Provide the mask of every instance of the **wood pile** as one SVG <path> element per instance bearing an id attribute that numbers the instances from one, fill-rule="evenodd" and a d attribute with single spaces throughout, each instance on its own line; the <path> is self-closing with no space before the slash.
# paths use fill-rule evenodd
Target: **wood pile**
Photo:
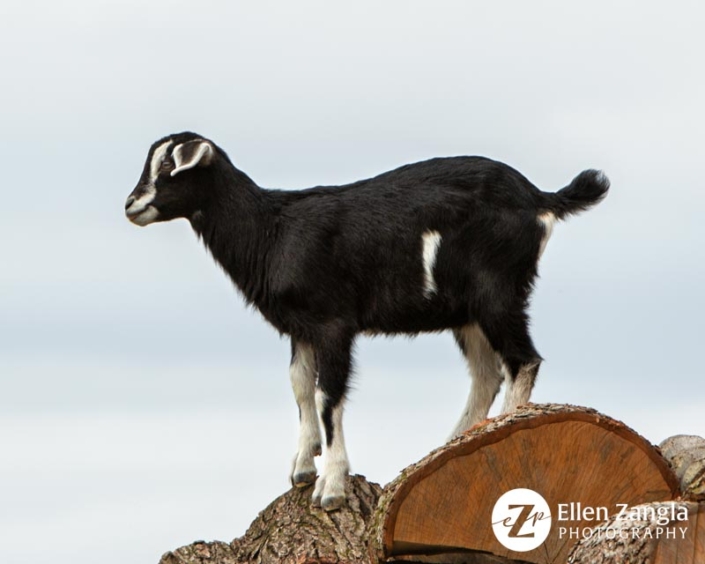
<path id="1" fill-rule="evenodd" d="M 265 564 L 272 563 L 311 564 L 420 562 L 482 564 L 537 563 L 705 563 L 705 438 L 681 435 L 665 440 L 658 448 L 620 422 L 588 408 L 551 404 L 525 406 L 513 413 L 484 422 L 405 469 L 399 477 L 383 488 L 358 475 L 348 478 L 348 504 L 339 511 L 328 513 L 310 506 L 311 488 L 293 489 L 278 498 L 258 516 L 244 536 L 229 543 L 198 542 L 165 554 L 159 564 Z M 522 497 L 527 491 L 538 499 Z"/>

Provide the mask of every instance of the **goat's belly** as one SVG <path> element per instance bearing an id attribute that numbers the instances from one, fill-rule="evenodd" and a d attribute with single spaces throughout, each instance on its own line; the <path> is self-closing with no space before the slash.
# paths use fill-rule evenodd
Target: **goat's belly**
<path id="1" fill-rule="evenodd" d="M 387 335 L 402 334 L 416 334 L 426 332 L 438 332 L 468 324 L 469 320 L 467 309 L 453 311 L 439 308 L 435 311 L 408 311 L 386 312 L 386 314 L 378 315 L 371 319 L 364 320 L 360 325 L 361 332 L 370 335 L 383 334 Z"/>

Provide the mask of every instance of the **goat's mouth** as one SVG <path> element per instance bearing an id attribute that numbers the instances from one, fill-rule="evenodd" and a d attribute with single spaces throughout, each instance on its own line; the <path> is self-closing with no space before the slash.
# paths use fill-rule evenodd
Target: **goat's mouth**
<path id="1" fill-rule="evenodd" d="M 128 197 L 125 204 L 125 213 L 127 217 L 131 222 L 141 226 L 147 225 L 155 221 L 159 214 L 158 210 L 152 204 L 156 196 L 156 189 L 152 184 L 145 186 L 138 186 Z"/>
<path id="2" fill-rule="evenodd" d="M 148 186 L 143 189 L 138 187 L 127 199 L 125 205 L 125 213 L 128 219 L 133 223 L 140 226 L 145 226 L 155 221 L 159 214 L 158 210 L 152 205 L 156 192 L 153 186 Z"/>
<path id="3" fill-rule="evenodd" d="M 125 210 L 126 217 L 133 223 L 140 226 L 145 226 L 156 221 L 159 214 L 157 209 L 153 205 L 148 205 L 144 207 L 140 207 L 137 209 L 133 209 L 137 206 L 133 206 Z"/>

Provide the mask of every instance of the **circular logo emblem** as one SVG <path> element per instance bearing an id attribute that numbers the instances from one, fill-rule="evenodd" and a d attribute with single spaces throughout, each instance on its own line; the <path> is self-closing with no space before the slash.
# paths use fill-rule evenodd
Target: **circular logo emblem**
<path id="1" fill-rule="evenodd" d="M 492 527 L 496 538 L 504 547 L 516 552 L 525 552 L 535 549 L 545 541 L 550 531 L 551 525 L 551 513 L 547 502 L 541 495 L 530 489 L 519 488 L 507 492 L 500 497 L 495 504 L 492 513 Z"/>

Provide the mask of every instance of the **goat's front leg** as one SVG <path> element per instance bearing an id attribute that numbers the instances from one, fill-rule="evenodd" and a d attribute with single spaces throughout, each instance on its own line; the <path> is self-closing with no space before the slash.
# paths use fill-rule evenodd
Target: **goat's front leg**
<path id="1" fill-rule="evenodd" d="M 329 511 L 340 508 L 345 503 L 345 482 L 350 468 L 344 440 L 342 420 L 345 397 L 348 389 L 348 382 L 352 361 L 351 355 L 352 339 L 332 339 L 328 338 L 323 345 L 317 348 L 317 358 L 319 371 L 316 395 L 316 403 L 325 434 L 326 444 L 323 470 L 316 483 L 313 495 L 313 504 Z"/>
<path id="2" fill-rule="evenodd" d="M 315 400 L 316 382 L 316 363 L 314 350 L 310 345 L 292 340 L 292 355 L 290 369 L 290 378 L 296 401 L 298 406 L 300 427 L 297 453 L 294 460 L 291 477 L 292 485 L 302 487 L 312 484 L 316 479 L 316 469 L 313 458 L 321 454 L 321 435 Z"/>

